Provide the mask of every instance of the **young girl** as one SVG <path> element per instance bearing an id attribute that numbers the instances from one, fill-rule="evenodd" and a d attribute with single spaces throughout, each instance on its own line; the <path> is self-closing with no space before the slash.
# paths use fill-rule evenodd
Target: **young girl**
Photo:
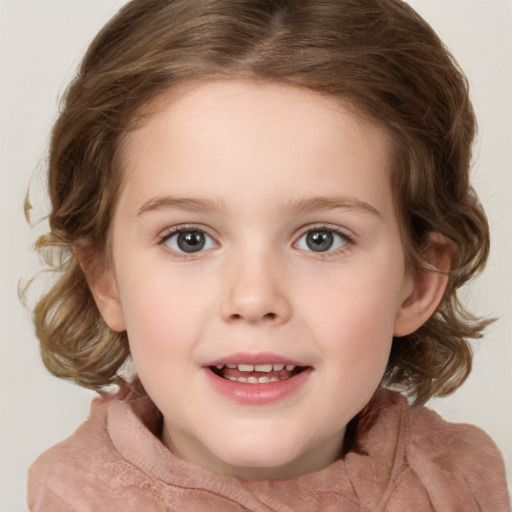
<path id="1" fill-rule="evenodd" d="M 89 418 L 72 437 L 43 454 L 30 469 L 28 499 L 32 511 L 272 511 L 509 511 L 503 461 L 492 441 L 475 427 L 447 423 L 422 406 L 431 396 L 448 395 L 461 385 L 472 367 L 468 339 L 479 337 L 488 322 L 471 316 L 458 301 L 456 290 L 484 266 L 489 250 L 488 222 L 467 179 L 475 124 L 464 76 L 430 27 L 411 8 L 397 0 L 132 0 L 95 38 L 68 93 L 52 135 L 48 179 L 51 202 L 50 233 L 39 240 L 39 251 L 57 257 L 59 278 L 34 311 L 44 362 L 53 374 L 99 391 Z M 131 360 L 137 377 L 126 377 Z"/>

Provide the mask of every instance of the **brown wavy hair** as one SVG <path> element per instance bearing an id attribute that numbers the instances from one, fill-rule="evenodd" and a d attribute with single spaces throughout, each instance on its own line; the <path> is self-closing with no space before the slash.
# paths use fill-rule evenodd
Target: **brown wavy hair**
<path id="1" fill-rule="evenodd" d="M 119 154 L 125 134 L 140 122 L 144 111 L 171 88 L 185 81 L 242 78 L 285 82 L 348 102 L 360 113 L 384 127 L 393 142 L 394 160 L 392 183 L 407 261 L 411 267 L 428 268 L 428 234 L 437 231 L 452 241 L 457 249 L 444 298 L 433 316 L 413 334 L 395 339 L 383 384 L 402 388 L 417 403 L 453 392 L 466 378 L 471 368 L 470 338 L 479 338 L 488 322 L 469 314 L 457 299 L 457 289 L 483 268 L 489 251 L 488 221 L 468 180 L 475 123 L 465 75 L 430 26 L 401 0 L 135 0 L 125 5 L 94 39 L 62 101 L 61 111 L 52 133 L 48 169 L 48 183 L 51 202 L 50 231 L 35 244 L 58 277 L 52 289 L 35 305 L 34 320 L 44 362 L 51 373 L 97 390 L 119 381 L 118 371 L 129 355 L 126 333 L 112 332 L 101 318 L 73 249 L 77 241 L 86 239 L 99 254 L 108 254 L 109 229 L 122 179 Z"/>

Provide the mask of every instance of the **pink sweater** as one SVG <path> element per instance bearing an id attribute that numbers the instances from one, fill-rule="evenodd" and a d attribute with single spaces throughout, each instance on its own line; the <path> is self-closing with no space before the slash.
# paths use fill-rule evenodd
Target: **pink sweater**
<path id="1" fill-rule="evenodd" d="M 214 474 L 178 458 L 163 445 L 156 435 L 160 425 L 160 415 L 148 397 L 131 390 L 115 396 L 96 399 L 92 405 L 90 417 L 70 438 L 47 451 L 36 461 L 29 471 L 28 501 L 31 512 L 88 512 L 219 511 L 298 512 L 302 511 L 385 512 L 509 512 L 504 466 L 499 451 L 485 433 L 472 426 L 449 424 L 427 408 L 409 406 L 400 394 L 382 390 L 370 420 L 357 433 L 358 452 L 353 451 L 324 470 L 285 481 L 266 481 L 252 482 Z"/>

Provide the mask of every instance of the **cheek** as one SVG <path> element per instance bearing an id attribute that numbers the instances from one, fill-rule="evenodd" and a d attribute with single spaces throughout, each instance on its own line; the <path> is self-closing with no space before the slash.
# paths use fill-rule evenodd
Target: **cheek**
<path id="1" fill-rule="evenodd" d="M 311 317 L 317 317 L 321 325 L 326 325 L 336 324 L 342 334 L 347 329 L 365 332 L 379 331 L 392 333 L 395 316 L 401 302 L 400 291 L 400 284 L 402 275 L 389 269 L 380 272 L 374 268 L 372 273 L 368 268 L 351 268 L 349 272 L 341 272 L 324 281 L 324 289 L 302 294 L 306 299 L 303 306 L 310 311 Z"/>
<path id="2" fill-rule="evenodd" d="M 139 280 L 129 277 L 124 281 L 125 287 L 119 292 L 123 309 L 130 346 L 134 360 L 139 359 L 151 359 L 157 362 L 164 358 L 187 350 L 199 336 L 198 329 L 201 313 L 204 309 L 204 298 L 198 297 L 197 290 L 193 287 L 187 286 L 178 279 L 171 279 L 163 273 L 155 272 L 155 276 L 151 276 L 149 272 L 144 272 L 145 278 Z"/>
<path id="3" fill-rule="evenodd" d="M 385 369 L 393 337 L 394 323 L 399 301 L 399 290 L 395 280 L 384 274 L 363 272 L 359 273 L 355 271 L 350 275 L 333 280 L 324 294 L 310 294 L 301 307 L 311 320 L 313 335 L 330 355 L 341 363 L 347 372 L 354 373 L 363 368 L 378 372 Z"/>

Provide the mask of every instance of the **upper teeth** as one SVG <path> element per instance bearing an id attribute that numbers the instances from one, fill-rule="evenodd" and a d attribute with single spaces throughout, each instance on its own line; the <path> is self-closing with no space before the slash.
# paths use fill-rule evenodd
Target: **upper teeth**
<path id="1" fill-rule="evenodd" d="M 255 371 L 260 372 L 271 372 L 272 370 L 277 371 L 285 369 L 291 371 L 296 367 L 293 365 L 285 365 L 280 363 L 278 364 L 258 364 L 254 365 L 250 364 L 217 364 L 216 367 L 217 369 L 221 369 L 225 367 L 232 369 L 238 368 L 239 371 L 244 372 L 251 372 Z"/>

